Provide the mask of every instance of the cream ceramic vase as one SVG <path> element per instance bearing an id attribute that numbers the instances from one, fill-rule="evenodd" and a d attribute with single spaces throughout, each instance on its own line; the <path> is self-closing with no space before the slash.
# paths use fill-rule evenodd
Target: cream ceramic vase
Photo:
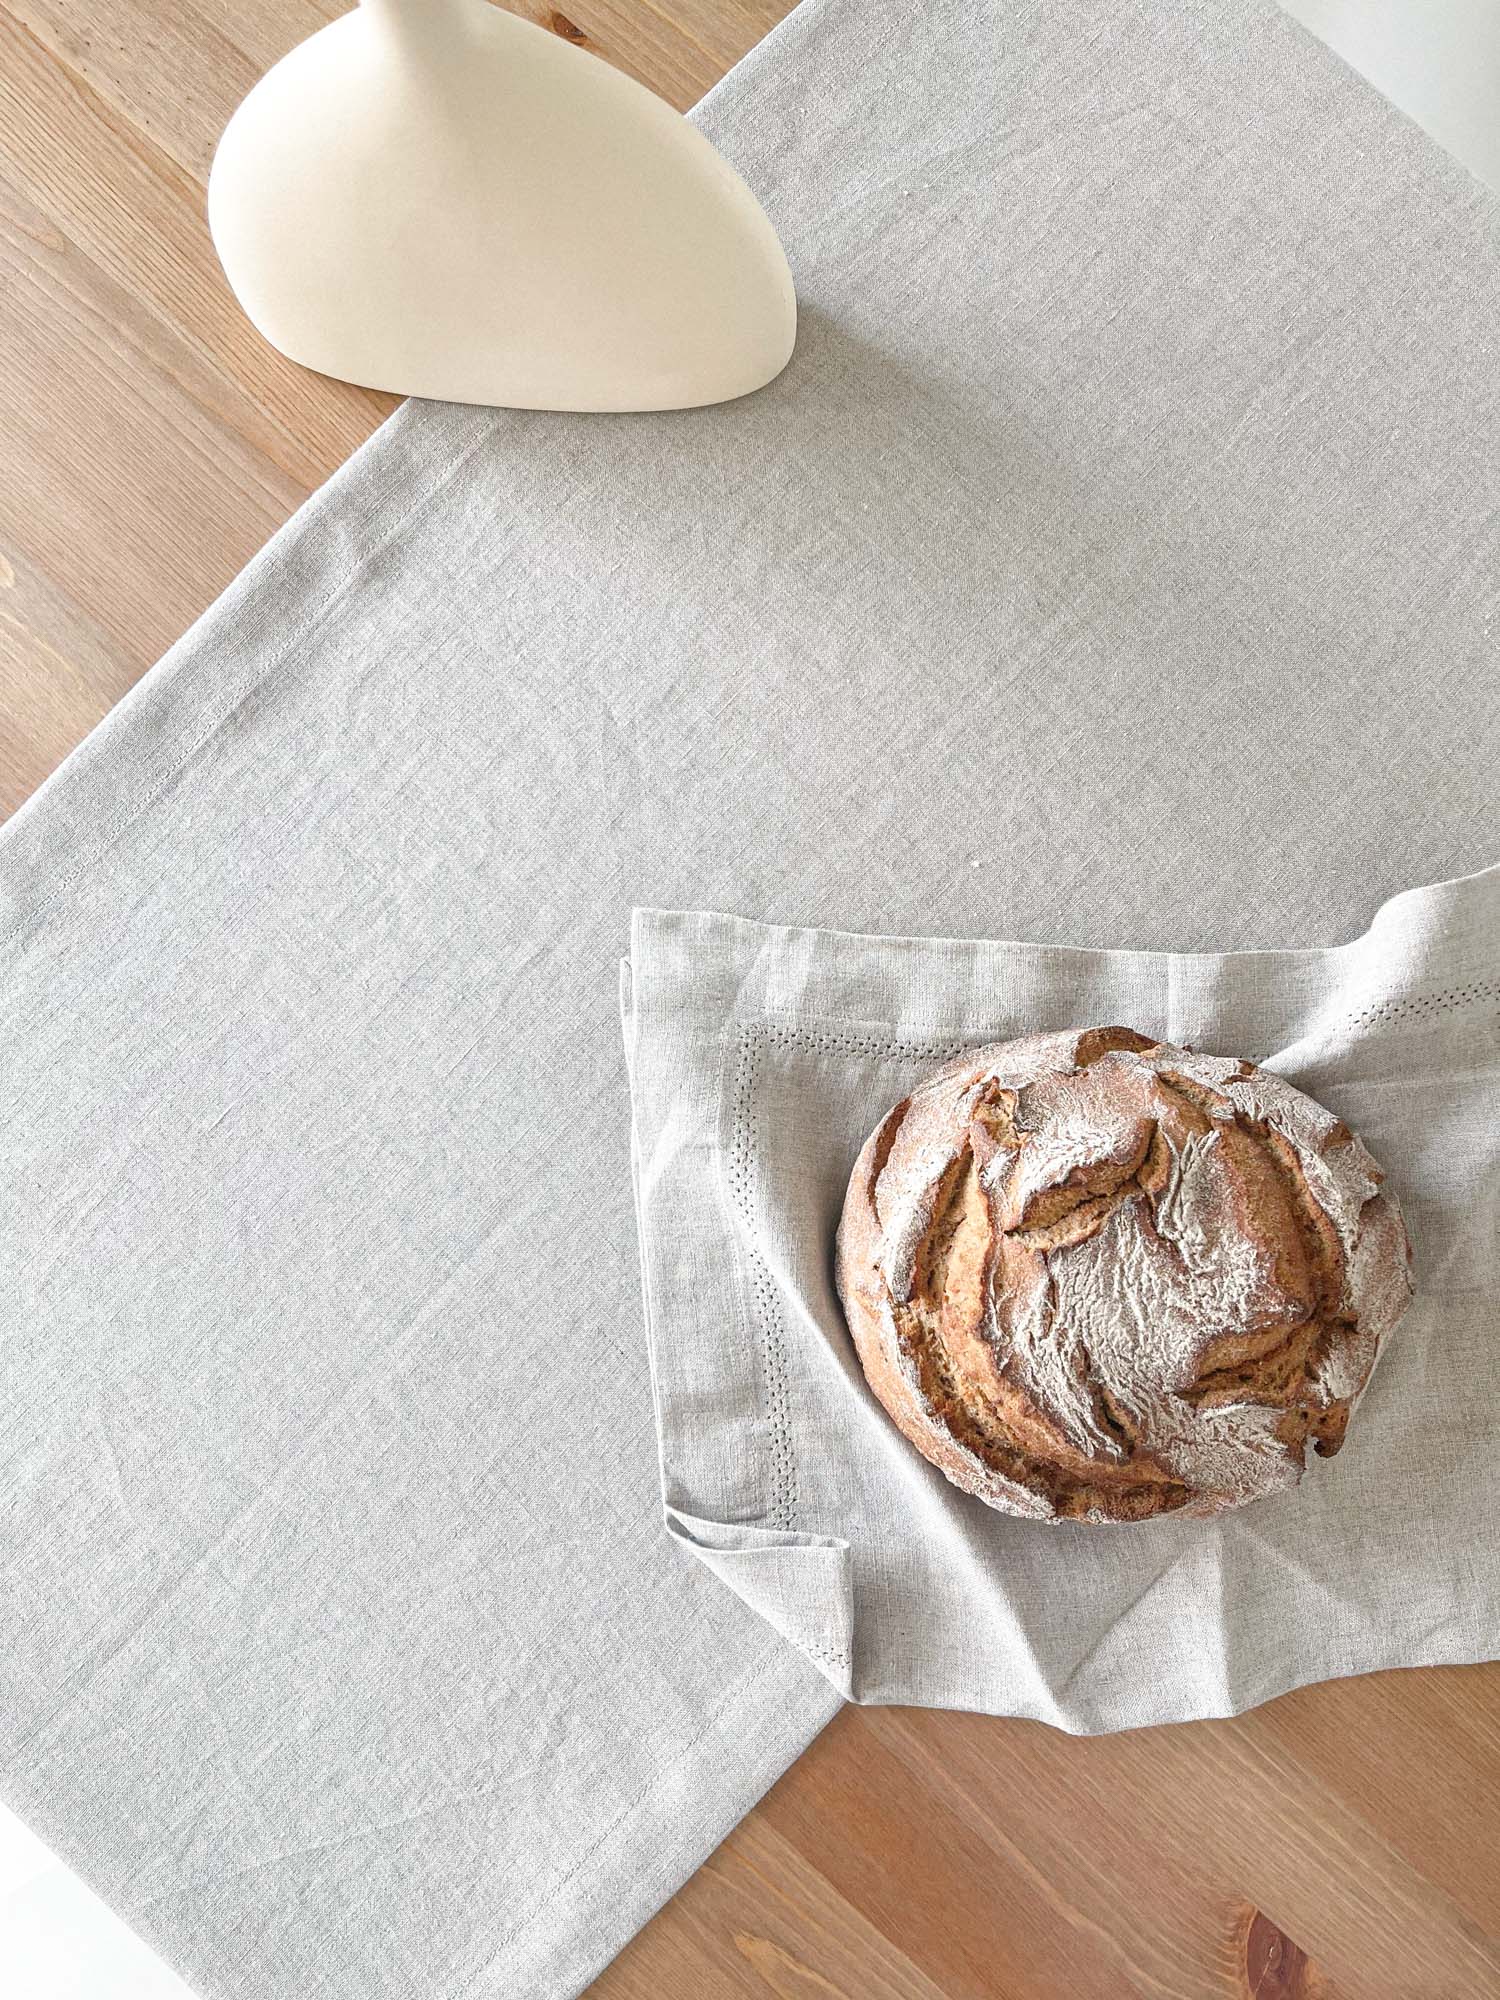
<path id="1" fill-rule="evenodd" d="M 284 354 L 322 372 L 397 393 L 523 408 L 620 411 L 696 406 L 740 396 L 773 379 L 790 357 L 797 319 L 791 272 L 772 226 L 744 182 L 694 127 L 650 92 L 589 54 L 481 0 L 366 0 L 278 62 L 240 105 L 221 138 L 207 190 L 210 228 L 230 282 L 252 322 Z"/>

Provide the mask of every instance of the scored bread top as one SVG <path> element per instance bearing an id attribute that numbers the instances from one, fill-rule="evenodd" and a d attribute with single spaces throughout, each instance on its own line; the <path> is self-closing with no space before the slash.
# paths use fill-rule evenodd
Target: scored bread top
<path id="1" fill-rule="evenodd" d="M 1271 1072 L 1111 1027 L 1038 1035 L 974 1050 L 938 1072 L 888 1115 L 862 1148 L 851 1179 L 836 1246 L 839 1290 L 869 1385 L 906 1436 L 955 1483 L 999 1509 L 1041 1519 L 1138 1520 L 1175 1510 L 1210 1515 L 1296 1483 L 1309 1441 L 1325 1457 L 1339 1450 L 1353 1404 L 1410 1297 L 1410 1251 L 1400 1213 L 1368 1151 L 1333 1114 Z"/>

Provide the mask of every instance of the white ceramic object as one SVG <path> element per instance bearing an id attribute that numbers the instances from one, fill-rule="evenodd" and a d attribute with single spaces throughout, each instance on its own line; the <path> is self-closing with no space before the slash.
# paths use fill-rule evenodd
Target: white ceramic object
<path id="1" fill-rule="evenodd" d="M 523 408 L 614 411 L 698 406 L 742 395 L 773 379 L 791 355 L 797 317 L 791 274 L 776 234 L 748 187 L 702 135 L 671 107 L 597 58 L 481 0 L 368 0 L 297 47 L 253 88 L 224 131 L 208 182 L 208 221 L 228 278 L 251 320 L 272 344 L 300 363 L 361 384 L 404 394 Z"/>

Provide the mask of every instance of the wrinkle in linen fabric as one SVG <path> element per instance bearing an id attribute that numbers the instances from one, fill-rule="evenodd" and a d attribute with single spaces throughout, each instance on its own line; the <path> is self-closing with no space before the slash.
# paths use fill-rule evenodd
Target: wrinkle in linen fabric
<path id="1" fill-rule="evenodd" d="M 1500 1558 L 1475 1513 L 1493 1482 L 1500 1413 L 1500 870 L 1392 898 L 1354 943 L 1325 951 L 1182 956 L 802 932 L 699 913 L 637 912 L 626 1010 L 637 1148 L 653 1169 L 639 1206 L 666 1504 L 703 1561 L 852 1698 L 1024 1714 L 1079 1733 L 1230 1714 L 1309 1681 L 1392 1666 L 1475 1661 L 1500 1654 Z M 1403 1206 L 1414 1243 L 1418 1298 L 1383 1354 L 1338 1457 L 1312 1461 L 1299 1489 L 1207 1521 L 1175 1518 L 1116 1527 L 1036 1523 L 1000 1514 L 953 1487 L 900 1436 L 864 1383 L 833 1285 L 833 1244 L 850 1168 L 866 1135 L 921 1077 L 965 1048 L 1034 1031 L 1119 1023 L 1221 1054 L 1248 1054 L 1317 1096 L 1367 1140 Z M 692 1373 L 692 1418 L 676 1405 L 677 1382 Z"/>
<path id="2" fill-rule="evenodd" d="M 1494 200 L 1265 0 L 812 0 L 695 114 L 763 199 L 792 259 L 803 309 L 798 350 L 783 378 L 742 403 L 643 419 L 408 406 L 329 484 L 0 834 L 0 1791 L 209 2000 L 564 2000 L 587 1982 L 807 1743 L 869 1667 L 826 1601 L 837 1536 L 785 1594 L 785 1622 L 819 1668 L 688 1552 L 710 1522 L 738 1530 L 720 1557 L 769 1595 L 757 1543 L 807 1505 L 786 1449 L 797 1415 L 772 1370 L 710 1508 L 685 1481 L 667 1534 L 638 1285 L 616 969 L 631 906 L 733 909 L 772 923 L 1199 950 L 1352 934 L 1382 893 L 1483 865 L 1500 847 L 1494 621 L 1500 609 L 1500 252 Z M 674 1400 L 716 1435 L 726 1410 L 714 1343 L 745 1339 L 735 1315 L 705 1324 L 701 1362 L 674 1351 Z M 1174 1006 L 1247 1039 L 1254 995 L 1197 986 L 1183 967 Z M 1015 1662 L 1015 1706 L 1041 1701 L 1048 1669 L 998 1606 L 992 1648 Z M 981 1572 L 983 1543 L 954 1532 L 957 1560 Z"/>

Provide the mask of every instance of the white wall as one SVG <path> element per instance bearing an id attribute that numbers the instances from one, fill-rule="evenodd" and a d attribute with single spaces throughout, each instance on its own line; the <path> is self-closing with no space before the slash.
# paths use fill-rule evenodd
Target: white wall
<path id="1" fill-rule="evenodd" d="M 1500 0 L 1282 0 L 1288 11 L 1317 33 L 1480 178 L 1500 191 Z"/>

